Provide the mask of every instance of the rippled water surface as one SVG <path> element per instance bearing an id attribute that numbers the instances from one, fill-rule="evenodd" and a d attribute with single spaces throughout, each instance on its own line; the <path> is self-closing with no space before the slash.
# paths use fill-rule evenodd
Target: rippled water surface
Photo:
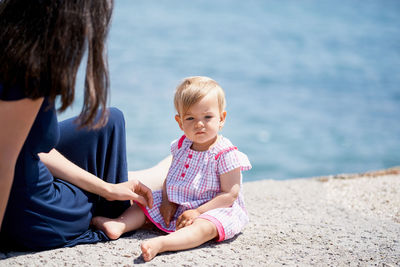
<path id="1" fill-rule="evenodd" d="M 126 115 L 129 169 L 137 169 L 150 167 L 169 153 L 169 143 L 182 134 L 174 120 L 173 93 L 176 86 L 183 77 L 195 75 L 207 75 L 217 80 L 226 91 L 228 118 L 222 134 L 231 139 L 251 160 L 253 169 L 245 174 L 245 181 L 264 179 L 286 179 L 349 172 L 358 172 L 395 166 L 400 164 L 400 1 L 270 1 L 260 0 L 238 1 L 213 1 L 209 0 L 195 1 L 138 1 L 118 0 L 115 7 L 112 26 L 108 43 L 111 78 L 111 105 L 119 107 Z M 80 111 L 78 100 L 74 108 L 60 117 L 64 118 Z"/>

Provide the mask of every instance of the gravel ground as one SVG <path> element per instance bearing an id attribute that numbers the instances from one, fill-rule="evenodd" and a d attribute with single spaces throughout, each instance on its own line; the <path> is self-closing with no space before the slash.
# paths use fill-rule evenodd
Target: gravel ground
<path id="1" fill-rule="evenodd" d="M 244 183 L 244 192 L 251 221 L 240 235 L 233 239 L 219 243 L 209 242 L 197 248 L 185 251 L 162 253 L 150 262 L 146 263 L 141 259 L 139 244 L 144 240 L 160 234 L 157 230 L 140 230 L 131 235 L 112 242 L 76 246 L 72 248 L 63 248 L 40 252 L 16 252 L 0 253 L 0 266 L 130 266 L 140 264 L 148 266 L 278 266 L 286 265 L 295 266 L 400 266 L 400 168 L 362 174 L 346 174 L 333 176 L 281 181 L 267 180 Z"/>

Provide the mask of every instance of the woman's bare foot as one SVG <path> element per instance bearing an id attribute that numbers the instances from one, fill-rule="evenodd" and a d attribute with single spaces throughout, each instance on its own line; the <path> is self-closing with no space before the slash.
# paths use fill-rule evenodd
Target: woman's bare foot
<path id="1" fill-rule="evenodd" d="M 142 243 L 141 246 L 142 254 L 143 258 L 146 262 L 152 260 L 160 251 L 162 247 L 162 245 L 159 239 L 159 237 L 155 238 L 153 238 Z"/>
<path id="2" fill-rule="evenodd" d="M 112 219 L 104 217 L 98 216 L 92 218 L 91 224 L 96 228 L 103 231 L 110 239 L 114 240 L 119 238 L 124 232 L 125 228 L 125 224 L 121 222 L 120 222 L 116 219 Z"/>

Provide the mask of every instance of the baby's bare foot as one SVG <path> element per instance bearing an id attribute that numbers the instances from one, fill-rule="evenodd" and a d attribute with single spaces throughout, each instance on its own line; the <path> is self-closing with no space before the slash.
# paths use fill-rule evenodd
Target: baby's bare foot
<path id="1" fill-rule="evenodd" d="M 161 243 L 156 240 L 155 239 L 157 238 L 153 238 L 153 239 L 151 239 L 142 243 L 141 246 L 142 254 L 143 258 L 146 262 L 152 260 L 160 251 L 161 247 Z"/>
<path id="2" fill-rule="evenodd" d="M 125 225 L 117 220 L 99 216 L 95 217 L 93 217 L 91 223 L 94 227 L 103 231 L 109 238 L 113 240 L 117 239 L 124 233 Z"/>

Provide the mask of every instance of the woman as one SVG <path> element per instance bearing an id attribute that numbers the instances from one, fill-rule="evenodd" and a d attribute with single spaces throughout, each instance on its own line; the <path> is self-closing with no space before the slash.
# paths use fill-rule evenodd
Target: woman
<path id="1" fill-rule="evenodd" d="M 124 117 L 117 109 L 105 109 L 109 84 L 107 64 L 104 48 L 113 6 L 112 1 L 86 0 L 2 0 L 0 4 L 0 76 L 0 214 L 1 239 L 4 246 L 38 250 L 109 240 L 103 232 L 90 229 L 90 219 L 95 215 L 117 216 L 129 206 L 129 200 L 134 200 L 148 206 L 152 205 L 151 190 L 139 181 L 128 178 L 126 162 Z M 58 95 L 62 104 L 58 111 L 63 111 L 73 103 L 77 70 L 86 51 L 87 56 L 84 104 L 79 117 L 58 123 L 54 104 Z M 160 185 L 165 174 L 170 160 L 166 160 L 150 170 L 130 174 L 129 176 L 140 175 L 142 179 L 153 177 L 154 184 Z"/>

